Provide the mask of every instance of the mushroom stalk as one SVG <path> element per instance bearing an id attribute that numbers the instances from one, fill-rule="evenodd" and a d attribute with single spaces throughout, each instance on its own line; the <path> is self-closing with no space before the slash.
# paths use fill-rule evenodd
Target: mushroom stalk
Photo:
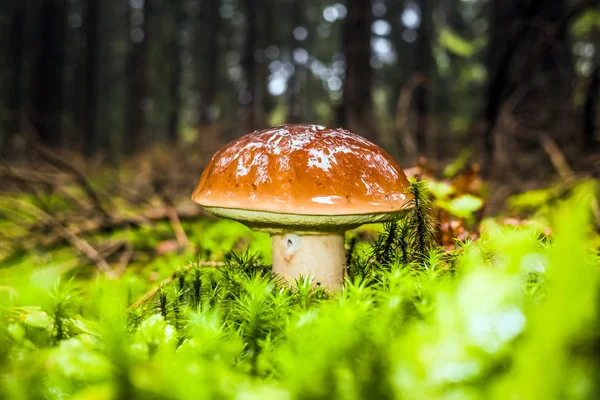
<path id="1" fill-rule="evenodd" d="M 271 235 L 273 262 L 273 272 L 278 275 L 292 282 L 302 276 L 306 278 L 310 277 L 320 286 L 331 292 L 341 292 L 343 284 L 346 260 L 344 242 L 344 232 L 319 235 L 300 235 L 293 233 Z"/>

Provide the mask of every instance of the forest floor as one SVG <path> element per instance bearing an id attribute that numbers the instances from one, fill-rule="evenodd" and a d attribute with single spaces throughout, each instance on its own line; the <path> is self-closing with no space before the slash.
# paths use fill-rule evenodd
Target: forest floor
<path id="1" fill-rule="evenodd" d="M 156 148 L 120 164 L 118 168 L 89 164 L 77 157 L 39 147 L 26 161 L 0 165 L 0 305 L 0 398 L 16 398 L 31 391 L 47 398 L 121 398 L 135 395 L 192 398 L 206 393 L 230 399 L 244 393 L 260 398 L 356 398 L 356 393 L 422 399 L 456 395 L 462 398 L 506 398 L 518 393 L 525 398 L 580 398 L 599 393 L 593 383 L 600 370 L 597 304 L 600 212 L 598 205 L 598 158 L 592 156 L 571 162 L 554 146 L 519 160 L 520 168 L 504 165 L 484 180 L 479 165 L 461 156 L 435 169 L 425 161 L 405 170 L 408 176 L 425 180 L 433 210 L 429 224 L 432 234 L 426 251 L 401 227 L 421 223 L 408 216 L 404 223 L 364 226 L 347 234 L 348 281 L 341 296 L 330 296 L 302 281 L 289 290 L 270 274 L 270 237 L 231 221 L 214 219 L 189 199 L 205 163 L 219 143 L 209 142 L 178 148 Z M 542 370 L 550 377 L 537 384 L 531 378 Z M 575 366 L 564 378 L 565 366 Z"/>

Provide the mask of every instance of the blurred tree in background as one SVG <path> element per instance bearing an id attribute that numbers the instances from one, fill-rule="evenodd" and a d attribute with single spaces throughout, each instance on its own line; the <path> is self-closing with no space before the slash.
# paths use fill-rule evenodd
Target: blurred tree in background
<path id="1" fill-rule="evenodd" d="M 252 129 L 285 122 L 309 122 L 346 127 L 377 142 L 405 163 L 414 162 L 419 154 L 435 158 L 453 157 L 465 146 L 500 164 L 510 163 L 515 153 L 536 150 L 540 136 L 549 135 L 571 155 L 595 149 L 598 139 L 598 48 L 600 41 L 600 6 L 598 0 L 343 0 L 34 0 L 1 2 L 0 7 L 0 46 L 4 55 L 0 61 L 0 151 L 6 155 L 24 149 L 33 137 L 52 147 L 74 150 L 114 160 L 158 142 L 189 142 L 215 128 L 226 141 Z"/>

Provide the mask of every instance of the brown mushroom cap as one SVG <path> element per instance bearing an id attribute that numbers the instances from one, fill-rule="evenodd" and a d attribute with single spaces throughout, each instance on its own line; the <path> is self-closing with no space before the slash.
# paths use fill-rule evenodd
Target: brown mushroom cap
<path id="1" fill-rule="evenodd" d="M 403 210 L 406 206 L 408 181 L 403 171 L 386 152 L 364 138 L 343 129 L 332 129 L 314 125 L 284 125 L 248 134 L 228 144 L 214 155 L 205 169 L 191 198 L 217 215 L 240 220 L 248 217 L 240 217 L 237 211 L 243 210 L 272 225 L 271 214 L 289 214 L 288 218 L 279 216 L 284 224 L 293 224 L 296 219 L 290 216 L 357 216 L 345 225 L 359 225 L 368 221 L 359 216 L 380 215 L 375 220 L 385 220 L 384 216 Z M 336 224 L 339 218 L 329 218 L 330 224 Z"/>

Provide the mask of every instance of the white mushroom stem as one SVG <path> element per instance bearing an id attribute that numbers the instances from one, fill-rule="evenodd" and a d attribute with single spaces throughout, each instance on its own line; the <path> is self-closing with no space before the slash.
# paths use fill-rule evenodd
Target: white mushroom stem
<path id="1" fill-rule="evenodd" d="M 346 263 L 344 241 L 344 232 L 325 235 L 300 235 L 293 233 L 271 235 L 273 262 L 273 273 L 286 279 L 292 283 L 301 277 L 312 278 L 314 283 L 323 287 L 330 292 L 341 292 L 343 283 Z"/>

